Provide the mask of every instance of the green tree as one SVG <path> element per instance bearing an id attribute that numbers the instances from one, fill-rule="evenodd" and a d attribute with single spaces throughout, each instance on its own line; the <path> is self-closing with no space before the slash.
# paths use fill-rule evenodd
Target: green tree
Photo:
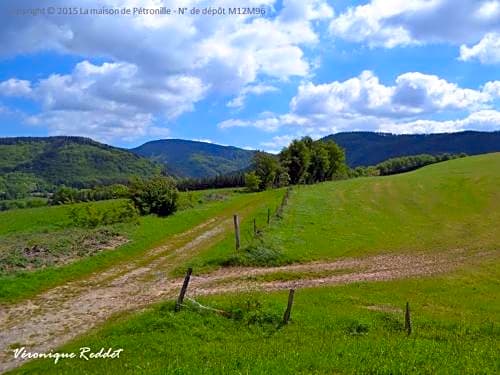
<path id="1" fill-rule="evenodd" d="M 58 205 L 74 203 L 80 200 L 77 199 L 78 190 L 64 186 L 61 187 L 59 187 L 53 195 L 50 201 L 51 206 L 52 205 Z"/>
<path id="2" fill-rule="evenodd" d="M 253 170 L 252 172 L 246 173 L 245 176 L 245 185 L 248 191 L 252 192 L 259 191 L 261 182 L 261 179 L 256 174 Z"/>
<path id="3" fill-rule="evenodd" d="M 308 170 L 311 159 L 311 152 L 307 145 L 311 143 L 309 137 L 306 137 L 301 140 L 295 140 L 286 148 L 280 153 L 280 159 L 282 163 L 287 169 L 290 179 L 291 184 L 306 183 L 308 176 Z"/>
<path id="4" fill-rule="evenodd" d="M 281 165 L 278 171 L 278 175 L 276 179 L 276 187 L 285 187 L 289 185 L 290 183 L 290 177 L 287 170 L 283 167 Z"/>
<path id="5" fill-rule="evenodd" d="M 328 150 L 323 142 L 316 142 L 311 145 L 311 161 L 309 167 L 309 182 L 311 183 L 324 181 L 330 177 L 329 173 L 330 171 L 330 156 Z"/>
<path id="6" fill-rule="evenodd" d="M 253 158 L 253 169 L 260 180 L 259 189 L 263 190 L 271 188 L 275 185 L 275 182 L 280 165 L 278 159 L 273 155 L 267 153 L 261 152 L 256 152 Z"/>
<path id="7" fill-rule="evenodd" d="M 325 149 L 327 150 L 329 159 L 329 166 L 326 178 L 330 179 L 346 177 L 348 172 L 348 169 L 346 164 L 345 151 L 332 140 L 327 140 L 329 141 L 324 142 Z"/>
<path id="8" fill-rule="evenodd" d="M 173 213 L 177 210 L 178 196 L 178 191 L 173 179 L 166 177 L 155 177 L 149 180 L 136 180 L 131 184 L 130 192 L 131 200 L 142 215 L 152 214 L 156 214 L 159 216 L 167 216 Z"/>

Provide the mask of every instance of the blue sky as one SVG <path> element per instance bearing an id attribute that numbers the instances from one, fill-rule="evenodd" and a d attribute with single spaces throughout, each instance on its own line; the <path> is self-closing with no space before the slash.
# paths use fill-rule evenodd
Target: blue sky
<path id="1" fill-rule="evenodd" d="M 20 2 L 4 1 L 0 6 L 0 136 L 81 135 L 122 147 L 131 147 L 157 138 L 184 138 L 277 152 L 293 138 L 308 135 L 317 138 L 340 131 L 377 131 L 399 133 L 451 132 L 465 130 L 500 130 L 500 0 L 367 0 L 363 1 L 289 0 L 247 0 L 245 6 L 265 8 L 266 16 L 188 16 L 172 15 L 112 16 L 12 15 Z M 234 7 L 235 2 L 227 0 L 215 1 L 106 0 L 74 2 L 80 8 L 167 7 Z M 43 1 L 25 0 L 20 9 L 65 6 L 63 0 Z"/>

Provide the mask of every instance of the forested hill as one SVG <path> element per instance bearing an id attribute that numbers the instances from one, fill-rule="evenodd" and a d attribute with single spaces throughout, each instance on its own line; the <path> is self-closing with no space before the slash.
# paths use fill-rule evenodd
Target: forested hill
<path id="1" fill-rule="evenodd" d="M 130 151 L 137 153 L 137 154 L 165 164 L 169 173 L 181 177 L 188 177 L 197 178 L 228 174 L 248 168 L 250 166 L 254 152 L 230 146 L 224 146 L 202 142 L 174 139 L 167 139 L 148 142 Z"/>
<path id="2" fill-rule="evenodd" d="M 383 133 L 363 132 L 347 132 L 331 135 L 324 138 L 333 140 L 346 150 L 347 163 L 350 167 L 374 165 L 391 158 L 402 156 L 425 154 L 436 155 L 446 153 L 456 154 L 463 153 L 470 155 L 480 154 L 500 151 L 500 132 L 487 132 L 465 131 L 464 132 L 421 135 L 399 135 Z"/>
<path id="3" fill-rule="evenodd" d="M 61 137 L 40 137 L 0 138 L 0 183 L 11 182 L 31 184 L 35 183 L 48 186 L 64 184 L 68 186 L 79 187 L 86 187 L 101 184 L 107 184 L 125 182 L 133 175 L 147 177 L 158 174 L 162 171 L 162 166 L 156 165 L 149 160 L 138 156 L 126 150 L 99 143 L 88 138 L 59 136 Z"/>

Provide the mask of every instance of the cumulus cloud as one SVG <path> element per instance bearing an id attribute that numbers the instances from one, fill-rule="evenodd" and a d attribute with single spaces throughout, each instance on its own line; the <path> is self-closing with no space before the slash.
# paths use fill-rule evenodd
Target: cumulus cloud
<path id="1" fill-rule="evenodd" d="M 35 83 L 11 79 L 0 83 L 0 94 L 22 96 L 33 99 L 43 107 L 42 113 L 30 117 L 28 121 L 34 125 L 47 125 L 51 134 L 81 134 L 105 140 L 117 138 L 129 139 L 152 134 L 168 134 L 155 125 L 156 116 L 166 120 L 171 120 L 185 112 L 193 109 L 194 103 L 202 99 L 207 89 L 198 78 L 183 75 L 167 76 L 161 79 L 143 74 L 136 65 L 125 63 L 104 63 L 96 66 L 86 60 L 76 65 L 71 74 L 65 75 L 54 74 Z"/>
<path id="2" fill-rule="evenodd" d="M 278 88 L 270 85 L 260 84 L 255 85 L 250 85 L 243 88 L 237 96 L 227 103 L 227 106 L 233 108 L 240 108 L 244 107 L 246 100 L 249 95 L 262 95 L 264 94 L 278 91 Z"/>
<path id="3" fill-rule="evenodd" d="M 298 138 L 297 135 L 281 135 L 279 136 L 274 136 L 270 141 L 262 142 L 261 141 L 260 146 L 264 147 L 266 150 L 270 150 L 275 152 L 277 153 L 281 149 L 284 147 L 288 146 L 294 139 Z"/>
<path id="4" fill-rule="evenodd" d="M 358 76 L 344 81 L 336 81 L 317 85 L 307 81 L 300 85 L 296 95 L 290 100 L 290 113 L 282 114 L 264 113 L 256 120 L 229 119 L 219 124 L 219 128 L 242 127 L 255 127 L 268 132 L 274 132 L 283 127 L 292 126 L 299 130 L 300 134 L 314 134 L 319 136 L 345 130 L 386 131 L 414 133 L 437 131 L 455 131 L 470 128 L 485 130 L 500 129 L 500 117 L 494 108 L 500 98 L 500 81 L 490 81 L 478 89 L 462 88 L 437 76 L 414 72 L 405 73 L 397 77 L 393 85 L 384 85 L 372 71 L 365 71 Z M 467 112 L 467 117 L 458 120 L 438 121 L 424 119 L 438 115 L 448 117 L 460 117 Z M 282 138 L 277 137 L 265 147 L 277 145 Z"/>
<path id="5" fill-rule="evenodd" d="M 382 123 L 379 128 L 379 131 L 383 132 L 412 134 L 425 133 L 437 133 L 454 132 L 466 130 L 489 131 L 500 130 L 500 112 L 495 110 L 482 110 L 471 114 L 464 118 L 453 120 L 440 121 L 430 120 L 418 120 L 410 122 L 394 123 L 395 122 Z"/>
<path id="6" fill-rule="evenodd" d="M 483 107 L 493 100 L 490 94 L 479 90 L 465 89 L 436 76 L 413 72 L 403 74 L 397 77 L 394 85 L 388 86 L 381 84 L 379 79 L 372 71 L 365 71 L 357 77 L 342 82 L 336 81 L 330 83 L 317 85 L 306 83 L 299 86 L 297 95 L 291 100 L 291 109 L 293 113 L 303 116 L 333 117 L 340 113 L 344 116 L 356 116 L 360 115 L 395 118 L 408 117 L 448 110 L 457 110 Z"/>
<path id="7" fill-rule="evenodd" d="M 301 50 L 301 44 L 316 43 L 318 39 L 312 22 L 333 16 L 332 10 L 324 0 L 289 0 L 284 2 L 282 11 L 275 17 L 221 16 L 214 17 L 194 16 L 85 17 L 63 16 L 11 17 L 8 10 L 13 7 L 4 1 L 0 7 L 1 21 L 0 32 L 0 55 L 8 56 L 45 50 L 53 50 L 88 57 L 99 57 L 117 62 L 127 62 L 158 74 L 172 74 L 187 73 L 199 76 L 207 84 L 224 89 L 237 89 L 253 81 L 260 73 L 280 78 L 308 74 L 310 67 Z M 154 6 L 172 6 L 164 1 L 140 0 L 106 0 L 101 2 L 89 1 L 85 5 L 91 7 Z M 234 7 L 234 2 L 228 0 L 208 1 L 187 0 L 178 5 L 189 7 Z M 63 0 L 47 1 L 29 0 L 22 4 L 25 8 L 64 5 Z M 246 6 L 272 5 L 274 1 L 247 1 Z"/>
<path id="8" fill-rule="evenodd" d="M 30 96 L 32 92 L 31 85 L 30 81 L 25 80 L 21 80 L 13 78 L 5 81 L 0 82 L 0 95 L 6 96 L 19 97 L 23 97 Z"/>
<path id="9" fill-rule="evenodd" d="M 477 43 L 489 32 L 492 39 L 500 30 L 500 1 L 496 0 L 371 0 L 369 3 L 348 8 L 345 12 L 341 13 L 331 21 L 330 30 L 333 35 L 353 42 L 365 42 L 372 47 L 382 47 L 391 48 L 403 45 L 430 43 L 450 43 L 455 45 Z M 474 53 L 490 44 L 491 40 L 487 39 Z M 467 57 L 467 50 L 465 46 L 463 50 Z"/>
<path id="10" fill-rule="evenodd" d="M 460 48 L 460 59 L 464 61 L 477 60 L 484 64 L 496 64 L 500 63 L 500 33 L 487 33 L 484 37 L 480 42 L 470 47 L 463 45 Z"/>
<path id="11" fill-rule="evenodd" d="M 139 136 L 154 129 L 161 120 L 168 121 L 193 108 L 196 103 L 211 94 L 236 95 L 229 105 L 235 107 L 243 106 L 248 95 L 258 95 L 275 90 L 270 86 L 259 83 L 269 77 L 275 80 L 286 80 L 294 76 L 308 76 L 314 67 L 304 54 L 303 47 L 318 43 L 317 22 L 331 18 L 334 12 L 325 0 L 284 0 L 279 12 L 274 11 L 275 0 L 248 0 L 244 6 L 257 7 L 266 6 L 269 17 L 252 16 L 141 16 L 137 17 L 117 16 L 11 16 L 12 3 L 0 2 L 0 58 L 44 51 L 54 51 L 81 57 L 83 61 L 75 67 L 71 74 L 63 75 L 54 74 L 37 82 L 20 81 L 13 78 L 1 83 L 0 94 L 6 96 L 30 96 L 42 105 L 43 110 L 30 121 L 49 124 L 52 132 L 83 133 L 110 139 L 114 133 L 117 137 L 134 132 Z M 173 5 L 161 0 L 92 0 L 85 3 L 85 7 L 156 7 Z M 232 0 L 185 0 L 175 6 L 194 7 L 235 7 Z M 63 0 L 25 0 L 22 8 L 68 6 Z M 98 66 L 85 61 L 96 58 L 107 62 Z"/>

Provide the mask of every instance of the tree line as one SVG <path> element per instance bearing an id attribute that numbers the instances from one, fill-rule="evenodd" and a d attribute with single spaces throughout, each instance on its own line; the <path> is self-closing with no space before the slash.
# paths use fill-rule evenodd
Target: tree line
<path id="1" fill-rule="evenodd" d="M 465 157 L 468 155 L 464 153 L 456 154 L 445 153 L 438 155 L 422 154 L 418 155 L 406 156 L 389 159 L 374 166 L 364 167 L 358 167 L 350 171 L 350 177 L 375 176 L 381 176 L 390 175 L 407 172 L 432 164 L 454 159 Z"/>
<path id="2" fill-rule="evenodd" d="M 249 191 L 258 191 L 272 188 L 298 184 L 309 184 L 348 177 L 348 168 L 345 161 L 345 151 L 332 140 L 324 141 L 314 141 L 309 137 L 303 137 L 305 138 L 293 140 L 289 146 L 284 148 L 277 156 L 262 152 L 257 152 L 254 156 L 251 171 L 245 174 L 245 185 Z"/>

